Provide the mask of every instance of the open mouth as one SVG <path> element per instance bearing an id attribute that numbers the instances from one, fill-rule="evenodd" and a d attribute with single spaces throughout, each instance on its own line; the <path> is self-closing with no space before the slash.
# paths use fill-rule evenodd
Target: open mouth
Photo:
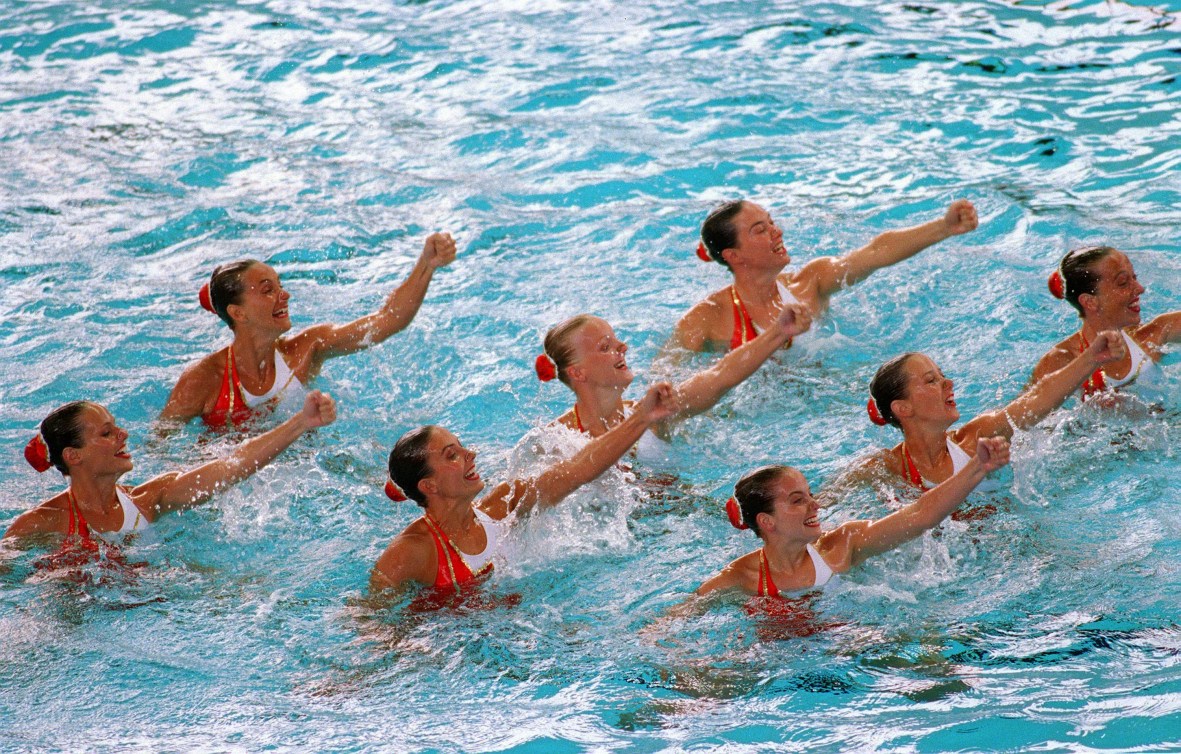
<path id="1" fill-rule="evenodd" d="M 115 456 L 119 458 L 130 460 L 131 456 L 125 446 L 115 453 Z"/>
<path id="2" fill-rule="evenodd" d="M 947 397 L 944 404 L 950 408 L 956 408 L 956 404 L 953 393 Z"/>
<path id="3" fill-rule="evenodd" d="M 615 368 L 618 370 L 625 370 L 628 368 L 626 360 L 622 359 L 616 363 Z"/>
<path id="4" fill-rule="evenodd" d="M 468 473 L 464 475 L 464 479 L 471 481 L 479 481 L 480 477 L 478 471 L 473 467 Z"/>
<path id="5" fill-rule="evenodd" d="M 285 306 L 282 307 L 273 311 L 273 317 L 283 319 L 289 316 L 288 308 Z"/>
<path id="6" fill-rule="evenodd" d="M 813 515 L 804 520 L 803 524 L 808 527 L 818 527 L 820 524 L 818 515 Z"/>

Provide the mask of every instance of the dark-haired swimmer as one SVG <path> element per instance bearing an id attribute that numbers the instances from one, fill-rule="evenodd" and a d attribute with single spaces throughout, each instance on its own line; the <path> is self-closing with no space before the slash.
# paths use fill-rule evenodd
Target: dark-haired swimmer
<path id="1" fill-rule="evenodd" d="M 376 312 L 346 324 L 318 324 L 285 338 L 292 326 L 288 309 L 289 296 L 273 267 L 253 259 L 219 266 L 201 293 L 202 306 L 217 314 L 233 331 L 233 343 L 185 369 L 160 414 L 160 420 L 186 422 L 200 415 L 210 427 L 238 426 L 277 405 L 288 390 L 299 390 L 317 375 L 325 360 L 363 350 L 379 343 L 405 328 L 415 318 L 435 271 L 455 260 L 456 246 L 449 233 L 430 234 L 412 272 Z"/>
<path id="2" fill-rule="evenodd" d="M 1131 262 L 1125 254 L 1108 246 L 1093 246 L 1073 250 L 1066 255 L 1049 281 L 1050 290 L 1056 298 L 1064 299 L 1076 309 L 1082 321 L 1079 331 L 1062 341 L 1039 361 L 1033 372 L 1033 380 L 1059 369 L 1089 347 L 1100 331 L 1113 330 L 1120 332 L 1127 351 L 1119 359 L 1105 363 L 1093 372 L 1083 384 L 1083 399 L 1102 392 L 1130 386 L 1134 382 L 1142 385 L 1158 381 L 1160 370 L 1156 363 L 1161 358 L 1161 347 L 1164 343 L 1181 341 L 1181 310 L 1160 315 L 1141 325 L 1140 295 L 1147 290 L 1138 280 Z"/>
<path id="3" fill-rule="evenodd" d="M 943 240 L 976 229 L 978 222 L 975 207 L 965 199 L 952 203 L 943 218 L 910 228 L 882 233 L 862 248 L 839 257 L 822 257 L 812 260 L 796 272 L 783 272 L 790 259 L 783 242 L 783 235 L 768 212 L 757 204 L 742 200 L 725 203 L 710 213 L 702 227 L 698 256 L 723 264 L 732 272 L 734 282 L 698 303 L 678 322 L 671 342 L 690 351 L 731 350 L 749 341 L 772 323 L 777 312 L 788 303 L 804 304 L 814 318 L 821 315 L 833 294 L 866 278 L 876 270 L 898 263 Z"/>
<path id="4" fill-rule="evenodd" d="M 589 315 L 577 315 L 550 329 L 544 340 L 544 353 L 537 361 L 538 377 L 545 381 L 556 377 L 572 390 L 576 398 L 575 406 L 556 420 L 563 425 L 595 438 L 625 418 L 633 402 L 621 398 L 634 376 L 626 361 L 627 345 L 618 339 L 613 329 L 605 320 Z M 673 391 L 677 410 L 668 419 L 652 428 L 657 437 L 667 439 L 669 421 L 694 415 L 709 409 L 725 394 L 752 374 L 783 345 L 809 328 L 812 316 L 802 305 L 791 304 L 784 307 L 765 330 L 749 342 L 731 352 L 712 366 L 679 383 Z"/>
<path id="5" fill-rule="evenodd" d="M 104 407 L 87 401 L 76 401 L 55 409 L 41 424 L 40 432 L 26 447 L 25 456 L 39 472 L 55 466 L 68 480 L 68 489 L 16 518 L 3 536 L 19 538 L 47 535 L 65 536 L 67 545 L 80 544 L 87 549 L 97 549 L 95 538 L 125 534 L 143 528 L 163 514 L 196 506 L 218 491 L 252 475 L 309 430 L 330 424 L 335 418 L 335 404 L 330 397 L 315 390 L 307 395 L 302 411 L 271 430 L 239 444 L 228 457 L 209 462 L 188 471 L 165 473 L 135 487 L 120 486 L 117 481 L 134 467 L 126 446 L 127 434 Z"/>
<path id="6" fill-rule="evenodd" d="M 852 521 L 822 533 L 819 518 L 820 508 L 802 474 L 789 466 L 770 466 L 745 475 L 735 487 L 735 497 L 726 505 L 733 525 L 750 529 L 765 542 L 762 548 L 738 558 L 696 590 L 697 596 L 724 589 L 737 589 L 751 596 L 776 599 L 824 587 L 836 577 L 872 556 L 892 549 L 940 524 L 990 472 L 1005 466 L 1009 460 L 1008 441 L 996 437 L 978 440 L 972 460 L 952 477 L 925 493 L 914 502 L 876 521 Z"/>
<path id="7" fill-rule="evenodd" d="M 535 477 L 500 483 L 481 496 L 486 486 L 475 466 L 476 452 L 464 447 L 451 432 L 436 426 L 422 427 L 402 435 L 390 453 L 388 494 L 397 500 L 409 497 L 424 509 L 423 516 L 414 521 L 390 543 L 371 570 L 370 592 L 396 591 L 413 584 L 429 588 L 438 596 L 461 594 L 490 572 L 501 555 L 500 548 L 510 523 L 532 508 L 553 506 L 582 485 L 594 480 L 628 451 L 651 425 L 667 418 L 673 410 L 671 385 L 658 382 L 635 405 L 630 415 L 570 458 L 553 464 Z"/>
<path id="8" fill-rule="evenodd" d="M 878 369 L 870 385 L 870 397 L 867 407 L 871 420 L 878 425 L 890 424 L 902 430 L 904 440 L 892 449 L 885 450 L 876 458 L 893 475 L 899 476 L 922 490 L 949 478 L 969 462 L 979 439 L 992 436 L 1011 438 L 1015 430 L 1032 427 L 1061 405 L 1096 368 L 1124 357 L 1126 353 L 1124 342 L 1116 331 L 1105 331 L 1097 334 L 1088 348 L 1055 371 L 1043 377 L 1003 408 L 982 413 L 954 431 L 948 431 L 960 416 L 955 400 L 952 383 L 929 357 L 920 353 L 906 353 L 891 360 Z"/>

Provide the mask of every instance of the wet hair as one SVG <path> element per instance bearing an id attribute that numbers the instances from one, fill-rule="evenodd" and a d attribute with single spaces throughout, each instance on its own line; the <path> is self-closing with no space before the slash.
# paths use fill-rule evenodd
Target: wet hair
<path id="1" fill-rule="evenodd" d="M 388 465 L 389 477 L 401 490 L 404 495 L 424 508 L 426 507 L 425 496 L 417 485 L 420 481 L 430 475 L 427 447 L 432 434 L 438 427 L 434 425 L 426 425 L 404 434 L 395 444 L 389 456 Z"/>
<path id="2" fill-rule="evenodd" d="M 734 498 L 738 503 L 742 516 L 742 522 L 757 535 L 761 535 L 757 520 L 758 513 L 771 513 L 775 497 L 773 486 L 792 468 L 780 465 L 773 465 L 760 468 L 743 476 L 736 485 Z"/>
<path id="3" fill-rule="evenodd" d="M 83 446 L 81 415 L 84 410 L 95 405 L 88 401 L 72 401 L 52 411 L 40 424 L 40 434 L 46 445 L 50 463 L 67 477 L 70 473 L 63 459 L 64 450 L 70 447 L 79 448 Z"/>
<path id="4" fill-rule="evenodd" d="M 245 289 L 243 278 L 244 273 L 253 266 L 262 263 L 254 259 L 245 259 L 217 266 L 212 274 L 209 285 L 209 299 L 215 313 L 232 329 L 235 324 L 228 313 L 228 306 L 239 304 Z"/>
<path id="5" fill-rule="evenodd" d="M 907 398 L 907 384 L 908 376 L 905 370 L 905 365 L 911 357 L 919 355 L 915 352 L 907 352 L 888 361 L 878 369 L 870 384 L 870 394 L 872 399 L 876 404 L 881 418 L 890 425 L 901 428 L 900 422 L 891 409 L 891 403 L 896 400 Z"/>
<path id="6" fill-rule="evenodd" d="M 722 204 L 714 208 L 708 215 L 702 225 L 700 233 L 702 243 L 711 258 L 729 269 L 729 264 L 722 258 L 722 252 L 728 248 L 735 248 L 737 244 L 737 231 L 733 222 L 734 218 L 742 209 L 745 204 L 745 200 L 733 200 Z"/>
<path id="7" fill-rule="evenodd" d="M 565 320 L 552 328 L 547 332 L 543 342 L 544 353 L 554 362 L 558 379 L 568 386 L 570 385 L 566 370 L 574 362 L 574 350 L 573 337 L 575 333 L 589 322 L 593 315 L 585 314 L 580 314 Z"/>
<path id="8" fill-rule="evenodd" d="M 1081 318 L 1084 313 L 1078 298 L 1084 294 L 1094 294 L 1100 277 L 1095 268 L 1098 263 L 1117 250 L 1108 246 L 1091 246 L 1073 249 L 1064 257 L 1059 266 L 1063 284 L 1063 296 L 1078 312 Z"/>

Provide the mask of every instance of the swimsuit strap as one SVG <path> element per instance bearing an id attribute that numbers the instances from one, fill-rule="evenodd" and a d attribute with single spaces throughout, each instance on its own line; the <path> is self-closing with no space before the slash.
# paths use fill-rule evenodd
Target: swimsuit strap
<path id="1" fill-rule="evenodd" d="M 730 343 L 731 350 L 736 348 L 754 339 L 757 335 L 753 322 L 745 306 L 738 295 L 735 286 L 731 284 L 730 291 L 733 306 L 734 322 L 734 331 Z"/>
<path id="2" fill-rule="evenodd" d="M 584 426 L 581 421 L 580 416 L 578 409 L 577 402 L 573 409 L 574 415 L 576 422 L 577 428 L 580 433 L 586 433 Z"/>
<path id="3" fill-rule="evenodd" d="M 1104 373 L 1101 367 L 1094 371 L 1090 377 L 1084 381 L 1082 388 L 1084 399 L 1094 394 L 1102 392 L 1106 389 L 1106 382 Z M 1080 328 L 1079 335 L 1082 344 L 1080 350 L 1080 355 L 1086 351 L 1090 344 L 1082 330 Z"/>
<path id="4" fill-rule="evenodd" d="M 83 542 L 89 543 L 91 541 L 90 528 L 85 520 L 74 496 L 71 490 L 67 489 L 67 494 L 69 519 L 68 524 L 67 537 L 79 536 Z"/>
<path id="5" fill-rule="evenodd" d="M 462 554 L 442 528 L 430 515 L 424 513 L 423 517 L 436 542 L 436 547 L 441 559 L 446 561 L 447 573 L 452 589 L 457 592 L 461 592 L 461 585 L 473 582 L 476 576 L 467 565 L 463 558 Z M 491 562 L 480 573 L 485 573 L 491 570 Z M 438 575 L 435 586 L 442 586 L 439 582 Z M 456 564 L 453 558 L 457 558 L 459 562 Z"/>
<path id="6" fill-rule="evenodd" d="M 904 441 L 901 445 L 906 466 L 905 474 L 907 481 L 925 492 L 928 488 L 923 482 L 923 478 L 919 472 L 910 454 Z"/>
<path id="7" fill-rule="evenodd" d="M 758 597 L 779 597 L 780 593 L 772 579 L 769 564 L 765 556 L 765 548 L 759 548 L 760 564 L 758 588 Z"/>

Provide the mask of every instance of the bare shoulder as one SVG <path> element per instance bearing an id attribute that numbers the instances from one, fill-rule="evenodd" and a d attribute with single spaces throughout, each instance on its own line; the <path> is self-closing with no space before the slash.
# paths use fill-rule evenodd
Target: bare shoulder
<path id="1" fill-rule="evenodd" d="M 431 533 L 422 519 L 418 519 L 392 540 L 375 564 L 370 576 L 370 590 L 375 591 L 399 587 L 411 581 L 426 585 L 433 584 L 437 558 Z"/>
<path id="2" fill-rule="evenodd" d="M 729 308 L 729 286 L 714 292 L 693 306 L 676 324 L 674 338 L 677 344 L 692 351 L 700 351 L 710 347 L 713 341 L 728 340 L 726 332 L 731 325 Z"/>
<path id="3" fill-rule="evenodd" d="M 1040 359 L 1033 372 L 1032 378 L 1034 382 L 1064 367 L 1074 359 L 1081 351 L 1078 334 L 1075 333 L 1057 344 Z"/>
<path id="4" fill-rule="evenodd" d="M 68 530 L 67 496 L 63 493 L 43 502 L 34 508 L 18 516 L 5 532 L 4 537 L 24 537 L 56 533 L 65 534 Z"/>
<path id="5" fill-rule="evenodd" d="M 188 419 L 202 414 L 211 408 L 216 399 L 226 367 L 227 349 L 221 349 L 204 357 L 185 368 L 172 391 L 160 416 L 167 419 Z"/>
<path id="6" fill-rule="evenodd" d="M 1172 312 L 1156 316 L 1147 323 L 1137 328 L 1129 334 L 1138 344 L 1152 352 L 1154 357 L 1159 356 L 1159 348 L 1167 342 L 1174 341 L 1181 337 L 1181 312 Z"/>
<path id="7" fill-rule="evenodd" d="M 739 589 L 749 594 L 757 593 L 759 566 L 759 549 L 736 559 L 723 568 L 721 572 L 706 581 L 696 590 L 696 594 L 702 595 L 721 590 Z"/>
<path id="8" fill-rule="evenodd" d="M 843 573 L 853 566 L 852 561 L 855 549 L 854 543 L 865 536 L 871 523 L 867 520 L 856 520 L 842 524 L 834 529 L 824 533 L 816 544 L 816 548 L 823 558 L 835 572 Z"/>
<path id="9" fill-rule="evenodd" d="M 133 504 L 141 511 L 150 522 L 155 521 L 159 514 L 159 505 L 169 487 L 183 474 L 179 471 L 172 471 L 159 475 L 144 483 L 131 488 L 126 488 L 132 499 Z"/>
<path id="10" fill-rule="evenodd" d="M 554 420 L 551 424 L 556 424 L 572 430 L 578 431 L 578 421 L 573 408 L 572 408 Z"/>

